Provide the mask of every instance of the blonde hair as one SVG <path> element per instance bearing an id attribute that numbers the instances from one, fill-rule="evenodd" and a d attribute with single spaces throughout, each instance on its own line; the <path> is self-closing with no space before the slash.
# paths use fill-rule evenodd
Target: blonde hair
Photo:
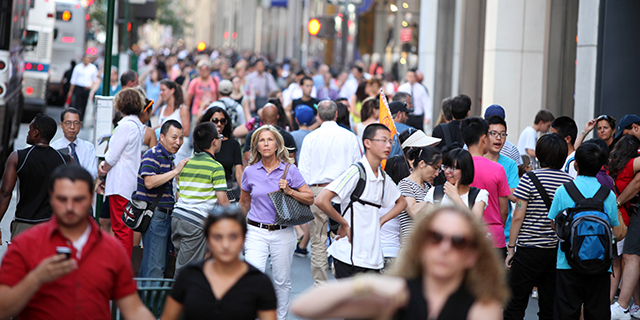
<path id="1" fill-rule="evenodd" d="M 419 213 L 419 217 L 414 222 L 413 229 L 399 254 L 397 259 L 392 267 L 391 274 L 408 279 L 418 278 L 423 273 L 424 267 L 421 260 L 422 253 L 428 231 L 432 224 L 435 217 L 444 213 L 455 213 L 464 218 L 472 231 L 472 236 L 470 240 L 473 245 L 472 250 L 477 253 L 477 260 L 473 267 L 467 270 L 464 277 L 464 284 L 467 290 L 479 301 L 485 302 L 498 301 L 505 304 L 509 296 L 505 278 L 505 272 L 490 241 L 486 237 L 486 233 L 482 225 L 468 212 L 462 211 L 453 207 L 441 207 L 434 211 L 427 213 L 425 208 Z"/>
<path id="2" fill-rule="evenodd" d="M 279 161 L 292 164 L 294 160 L 289 157 L 289 152 L 285 145 L 283 137 L 275 127 L 271 125 L 264 125 L 255 130 L 252 136 L 251 143 L 251 154 L 249 162 L 249 165 L 252 165 L 262 160 L 262 155 L 258 151 L 257 145 L 258 145 L 260 134 L 266 131 L 270 132 L 274 135 L 276 143 L 276 157 Z"/>

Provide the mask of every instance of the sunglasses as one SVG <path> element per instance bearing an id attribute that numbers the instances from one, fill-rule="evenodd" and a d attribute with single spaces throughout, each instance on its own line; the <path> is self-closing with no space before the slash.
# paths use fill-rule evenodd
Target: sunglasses
<path id="1" fill-rule="evenodd" d="M 211 122 L 218 124 L 223 124 L 223 125 L 227 123 L 227 119 L 225 118 L 213 118 L 212 117 Z"/>
<path id="2" fill-rule="evenodd" d="M 444 240 L 450 243 L 452 248 L 461 251 L 470 248 L 474 246 L 472 242 L 464 236 L 455 235 L 453 236 L 445 235 L 436 231 L 432 230 L 428 230 L 426 237 L 427 244 L 432 245 L 440 245 Z"/>

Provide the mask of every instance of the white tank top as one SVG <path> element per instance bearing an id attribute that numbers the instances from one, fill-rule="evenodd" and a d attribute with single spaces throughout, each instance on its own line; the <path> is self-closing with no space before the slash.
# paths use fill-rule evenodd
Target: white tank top
<path id="1" fill-rule="evenodd" d="M 159 115 L 159 124 L 161 125 L 168 120 L 175 120 L 179 122 L 182 125 L 180 113 L 180 108 L 176 108 L 173 113 L 168 116 L 163 116 L 167 106 L 166 103 L 161 109 Z M 182 106 L 183 105 L 179 106 L 182 107 Z"/>

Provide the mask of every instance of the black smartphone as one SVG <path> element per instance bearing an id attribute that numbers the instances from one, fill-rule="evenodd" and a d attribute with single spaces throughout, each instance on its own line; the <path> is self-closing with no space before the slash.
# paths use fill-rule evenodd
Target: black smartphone
<path id="1" fill-rule="evenodd" d="M 58 246 L 57 248 L 56 246 L 56 253 L 59 254 L 64 254 L 66 255 L 66 259 L 70 259 L 71 255 L 71 251 L 72 252 L 70 248 L 62 246 Z"/>

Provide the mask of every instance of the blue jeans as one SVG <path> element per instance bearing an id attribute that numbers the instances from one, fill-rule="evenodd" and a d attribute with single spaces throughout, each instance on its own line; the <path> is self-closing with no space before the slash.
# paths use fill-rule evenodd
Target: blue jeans
<path id="1" fill-rule="evenodd" d="M 164 274 L 168 259 L 170 247 L 171 221 L 171 215 L 156 209 L 148 228 L 145 232 L 142 232 L 143 250 L 143 255 L 140 268 L 139 277 L 144 278 L 164 278 Z"/>

